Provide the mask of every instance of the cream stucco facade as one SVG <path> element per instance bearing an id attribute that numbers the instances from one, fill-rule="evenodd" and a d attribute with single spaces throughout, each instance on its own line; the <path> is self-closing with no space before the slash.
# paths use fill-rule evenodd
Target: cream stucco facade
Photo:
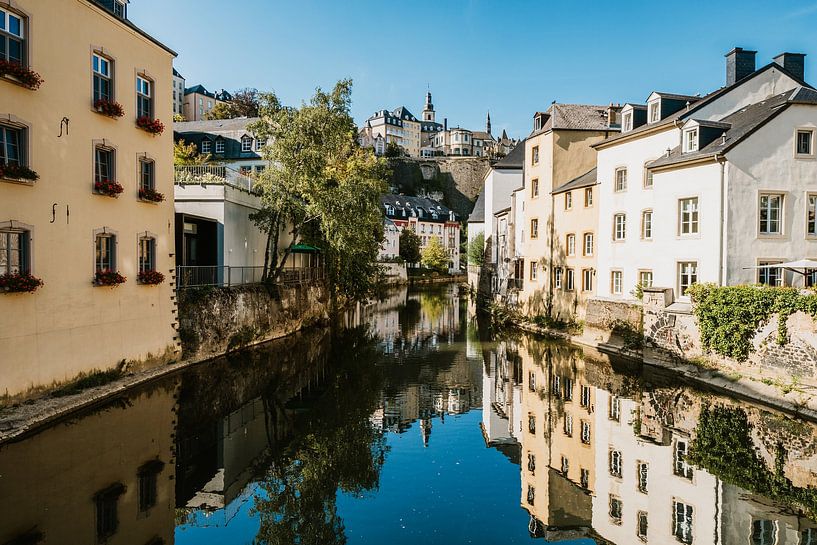
<path id="1" fill-rule="evenodd" d="M 37 91 L 0 78 L 0 116 L 4 130 L 16 131 L 22 142 L 22 162 L 38 173 L 38 181 L 22 183 L 0 178 L 0 231 L 26 247 L 22 257 L 11 256 L 16 265 L 45 282 L 35 293 L 0 293 L 0 393 L 15 394 L 34 386 L 67 380 L 82 372 L 113 367 L 124 359 L 141 361 L 174 353 L 178 349 L 174 338 L 172 156 L 172 61 L 175 54 L 122 19 L 87 0 L 48 2 L 20 0 L 9 10 L 23 18 L 27 64 L 45 80 Z M 94 110 L 93 56 L 110 62 L 110 97 L 123 106 L 124 116 L 113 119 Z M 150 83 L 153 117 L 166 125 L 164 132 L 156 136 L 137 127 L 137 77 Z M 112 161 L 103 177 L 120 183 L 124 190 L 116 199 L 94 191 L 100 149 Z M 139 200 L 141 161 L 152 162 L 154 189 L 164 194 L 167 200 L 157 203 Z M 101 263 L 121 273 L 128 281 L 113 288 L 94 285 L 95 273 Z M 164 282 L 153 286 L 136 282 L 141 263 L 165 275 Z M 151 240 L 152 256 L 140 252 L 140 239 Z M 108 252 L 97 253 L 98 238 L 107 238 Z M 65 29 L 82 29 L 82 33 L 66 33 Z"/>

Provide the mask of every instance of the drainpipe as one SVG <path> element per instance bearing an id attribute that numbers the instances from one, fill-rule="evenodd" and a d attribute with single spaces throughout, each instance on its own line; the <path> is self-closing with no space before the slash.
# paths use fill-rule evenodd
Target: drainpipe
<path id="1" fill-rule="evenodd" d="M 555 213 L 555 195 L 551 194 L 551 209 L 548 221 L 549 225 L 549 255 L 547 275 L 545 277 L 548 281 L 548 293 L 547 312 L 549 317 L 552 318 L 553 294 L 553 288 L 552 273 L 554 257 L 554 235 Z M 574 289 L 575 287 L 575 277 L 574 279 Z"/>
<path id="2" fill-rule="evenodd" d="M 726 266 L 725 261 L 726 257 L 725 240 L 726 235 L 725 231 L 726 199 L 726 190 L 725 167 L 726 161 L 724 156 L 716 153 L 713 158 L 720 164 L 720 211 L 719 226 L 720 230 L 719 237 L 719 285 L 722 286 L 726 285 Z"/>

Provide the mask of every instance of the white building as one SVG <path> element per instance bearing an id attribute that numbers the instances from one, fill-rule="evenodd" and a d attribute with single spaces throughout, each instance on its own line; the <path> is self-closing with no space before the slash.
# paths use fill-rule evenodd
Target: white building
<path id="1" fill-rule="evenodd" d="M 184 109 L 185 79 L 174 67 L 172 80 L 173 112 L 174 116 L 178 115 L 183 116 L 184 114 L 183 107 Z"/>
<path id="2" fill-rule="evenodd" d="M 774 284 L 794 280 L 775 269 L 761 273 L 750 266 L 817 256 L 817 235 L 814 218 L 817 172 L 814 137 L 817 124 L 817 92 L 803 82 L 803 55 L 786 53 L 755 71 L 755 52 L 736 48 L 727 55 L 727 85 L 704 97 L 653 92 L 645 106 L 627 105 L 622 110 L 622 133 L 596 145 L 599 188 L 599 210 L 597 295 L 628 299 L 637 284 L 674 288 L 676 298 L 683 297 L 688 286 L 696 282 L 712 282 L 724 285 L 759 282 Z"/>

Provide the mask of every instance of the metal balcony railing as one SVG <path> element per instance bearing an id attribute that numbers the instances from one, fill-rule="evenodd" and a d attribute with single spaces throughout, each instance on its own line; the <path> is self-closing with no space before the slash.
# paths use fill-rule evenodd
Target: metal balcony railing
<path id="1" fill-rule="evenodd" d="M 174 183 L 178 185 L 195 184 L 217 184 L 228 185 L 249 191 L 254 189 L 256 182 L 253 178 L 231 168 L 221 165 L 176 165 L 174 175 Z"/>
<path id="2" fill-rule="evenodd" d="M 208 286 L 227 287 L 261 283 L 263 279 L 263 266 L 177 266 L 176 284 L 177 289 Z M 325 270 L 321 267 L 285 269 L 275 283 L 283 285 L 292 285 L 316 283 L 325 280 Z"/>

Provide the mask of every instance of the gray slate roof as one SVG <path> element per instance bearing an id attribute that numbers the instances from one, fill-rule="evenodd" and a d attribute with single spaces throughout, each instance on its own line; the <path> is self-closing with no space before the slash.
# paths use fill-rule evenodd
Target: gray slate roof
<path id="1" fill-rule="evenodd" d="M 485 194 L 485 189 L 483 185 L 483 188 L 479 194 L 476 201 L 472 212 L 468 218 L 467 223 L 480 223 L 484 222 Z"/>
<path id="2" fill-rule="evenodd" d="M 217 132 L 245 130 L 248 125 L 261 119 L 258 117 L 237 117 L 239 118 L 216 120 L 204 120 L 196 121 L 176 122 L 173 127 L 175 131 L 179 133 L 194 132 Z"/>
<path id="3" fill-rule="evenodd" d="M 597 184 L 597 170 L 595 166 L 589 171 L 563 184 L 552 191 L 553 195 L 573 190 L 592 186 Z"/>
<path id="4" fill-rule="evenodd" d="M 618 125 L 609 126 L 607 118 L 607 106 L 574 104 L 567 104 L 553 103 L 545 113 L 550 114 L 542 129 L 533 132 L 531 136 L 552 130 L 588 130 L 599 131 L 610 130 L 619 131 Z"/>
<path id="5" fill-rule="evenodd" d="M 385 194 L 381 196 L 381 203 L 384 208 L 388 205 L 394 207 L 394 214 L 385 213 L 388 218 L 404 220 L 415 216 L 419 217 L 419 209 L 423 209 L 422 221 L 435 222 L 443 223 L 449 220 L 449 215 L 450 209 L 435 200 L 423 197 L 416 197 L 403 195 Z M 432 211 L 437 213 L 436 220 L 431 214 Z"/>
<path id="6" fill-rule="evenodd" d="M 503 158 L 493 165 L 493 168 L 498 169 L 521 169 L 524 167 L 525 159 L 525 140 L 522 140 Z"/>

